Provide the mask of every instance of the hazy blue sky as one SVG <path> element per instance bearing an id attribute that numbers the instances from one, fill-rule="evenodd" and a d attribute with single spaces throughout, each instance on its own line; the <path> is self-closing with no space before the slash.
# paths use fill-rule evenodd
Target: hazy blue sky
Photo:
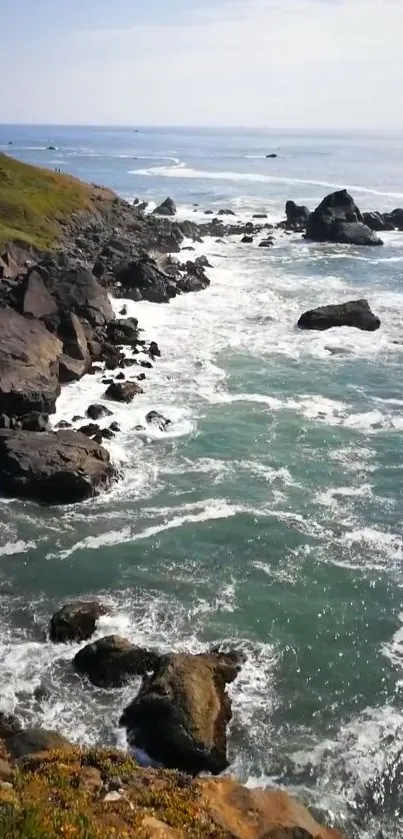
<path id="1" fill-rule="evenodd" d="M 0 51 L 0 122 L 44 122 L 132 124 L 237 125 L 248 126 L 403 129 L 403 0 L 197 0 L 50 0 L 0 0 L 2 43 Z"/>

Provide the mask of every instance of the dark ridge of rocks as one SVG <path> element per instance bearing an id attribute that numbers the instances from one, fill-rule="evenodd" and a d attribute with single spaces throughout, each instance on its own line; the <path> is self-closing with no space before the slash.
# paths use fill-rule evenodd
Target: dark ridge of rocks
<path id="1" fill-rule="evenodd" d="M 64 605 L 51 617 L 49 628 L 49 634 L 50 640 L 54 643 L 81 642 L 89 639 L 94 633 L 96 628 L 97 622 L 101 616 L 108 614 L 109 610 L 106 606 L 98 601 L 76 601 Z"/>
<path id="2" fill-rule="evenodd" d="M 378 212 L 364 212 L 362 215 L 364 224 L 366 224 L 371 230 L 376 232 L 389 231 L 393 230 L 394 226 L 392 222 L 387 220 L 385 216 Z"/>
<path id="3" fill-rule="evenodd" d="M 329 305 L 310 310 L 304 313 L 300 318 L 298 322 L 298 327 L 304 329 L 325 330 L 337 326 L 344 326 L 355 327 L 367 331 L 376 331 L 380 326 L 380 319 L 374 315 L 370 308 L 367 300 L 363 299 L 361 300 L 351 301 L 341 304 Z"/>
<path id="4" fill-rule="evenodd" d="M 94 685 L 104 688 L 115 688 L 123 686 L 131 678 L 135 676 L 143 676 L 157 667 L 160 656 L 153 652 L 133 645 L 126 639 L 112 634 L 82 648 L 76 655 L 73 662 L 76 672 L 87 677 Z"/>
<path id="5" fill-rule="evenodd" d="M 78 432 L 67 430 L 48 433 L 1 429 L 0 434 L 0 491 L 7 495 L 23 498 L 28 498 L 50 504 L 68 504 L 82 501 L 97 494 L 103 489 L 107 489 L 116 478 L 117 474 L 111 463 L 109 453 L 99 445 Z"/>
<path id="6" fill-rule="evenodd" d="M 120 722 L 127 730 L 129 742 L 145 751 L 153 759 L 168 768 L 178 769 L 194 775 L 204 771 L 219 774 L 229 765 L 227 755 L 227 727 L 232 715 L 230 699 L 225 686 L 236 679 L 240 667 L 226 656 L 214 653 L 194 655 L 184 653 L 162 656 L 153 674 L 144 678 L 137 697 L 123 712 Z"/>
<path id="7" fill-rule="evenodd" d="M 375 246 L 383 243 L 368 226 L 364 224 L 362 214 L 347 190 L 342 190 L 326 196 L 313 213 L 309 215 L 306 228 L 306 238 L 318 242 L 331 242 L 345 244 L 366 245 Z"/>

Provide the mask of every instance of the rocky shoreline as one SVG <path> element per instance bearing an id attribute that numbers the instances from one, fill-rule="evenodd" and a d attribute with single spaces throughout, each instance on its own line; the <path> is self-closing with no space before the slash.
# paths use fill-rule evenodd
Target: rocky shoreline
<path id="1" fill-rule="evenodd" d="M 288 200 L 285 221 L 274 227 L 259 213 L 249 221 L 236 221 L 234 211 L 224 208 L 205 221 L 178 220 L 174 203 L 170 198 L 149 214 L 144 203 L 136 200 L 132 206 L 109 191 L 97 189 L 95 204 L 63 221 L 61 237 L 52 251 L 43 252 L 11 243 L 0 257 L 0 491 L 8 495 L 55 503 L 79 502 L 109 487 L 120 476 L 102 442 L 113 438 L 120 428 L 113 420 L 113 402 L 131 402 L 144 389 L 144 381 L 161 354 L 156 341 L 145 342 L 136 318 L 128 318 L 124 306 L 116 319 L 109 297 L 165 303 L 180 294 L 206 290 L 211 282 L 205 271 L 211 267 L 205 255 L 184 261 L 174 256 L 184 250 L 189 251 L 207 238 L 221 241 L 227 237 L 251 245 L 259 237 L 258 246 L 272 247 L 274 237 L 299 232 L 310 241 L 360 245 L 382 245 L 374 230 L 403 229 L 403 211 L 398 209 L 388 214 L 362 213 L 346 190 L 328 195 L 312 213 Z M 82 376 L 102 371 L 106 387 L 102 404 L 88 406 L 78 430 L 65 420 L 52 430 L 49 420 L 63 385 L 79 380 Z M 345 325 L 371 331 L 381 326 L 365 299 L 326 306 L 302 314 L 297 324 L 300 329 L 324 329 Z M 145 420 L 163 430 L 169 426 L 169 420 L 152 410 Z M 139 373 L 128 380 L 124 368 L 136 364 Z M 96 420 L 104 418 L 102 426 Z"/>

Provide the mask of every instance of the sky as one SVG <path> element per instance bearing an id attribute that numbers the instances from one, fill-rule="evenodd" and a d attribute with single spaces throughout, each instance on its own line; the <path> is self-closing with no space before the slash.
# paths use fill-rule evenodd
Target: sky
<path id="1" fill-rule="evenodd" d="M 246 127 L 403 130 L 403 0 L 67 0 L 0 0 L 1 49 L 0 54 L 0 122 L 132 125 L 242 126 Z"/>

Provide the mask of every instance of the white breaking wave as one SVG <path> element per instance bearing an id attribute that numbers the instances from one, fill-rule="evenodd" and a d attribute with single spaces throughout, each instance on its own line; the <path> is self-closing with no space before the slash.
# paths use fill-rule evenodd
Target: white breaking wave
<path id="1" fill-rule="evenodd" d="M 255 183 L 276 183 L 317 186 L 334 189 L 346 189 L 356 192 L 375 195 L 380 197 L 403 198 L 403 192 L 388 192 L 354 184 L 349 185 L 320 180 L 294 178 L 248 172 L 242 172 L 198 170 L 187 166 L 183 161 L 172 167 L 154 167 L 143 169 L 130 170 L 129 174 L 139 176 L 192 179 Z"/>

